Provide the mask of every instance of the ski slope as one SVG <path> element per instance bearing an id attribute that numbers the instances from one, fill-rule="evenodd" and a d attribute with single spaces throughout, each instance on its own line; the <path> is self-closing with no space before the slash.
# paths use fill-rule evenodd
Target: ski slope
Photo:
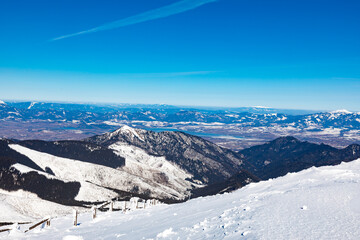
<path id="1" fill-rule="evenodd" d="M 9 233 L 0 233 L 0 239 L 117 239 L 327 239 L 359 239 L 360 233 L 360 159 L 355 161 L 335 166 L 308 169 L 298 173 L 292 173 L 279 178 L 257 183 L 252 183 L 232 193 L 195 199 L 180 204 L 170 205 L 159 205 L 143 210 L 135 210 L 125 213 L 120 212 L 100 213 L 97 219 L 91 220 L 90 213 L 81 214 L 79 219 L 80 225 L 76 227 L 71 226 L 72 220 L 71 216 L 62 217 L 52 220 L 50 227 L 32 231 L 25 234 L 19 230 L 15 230 Z"/>

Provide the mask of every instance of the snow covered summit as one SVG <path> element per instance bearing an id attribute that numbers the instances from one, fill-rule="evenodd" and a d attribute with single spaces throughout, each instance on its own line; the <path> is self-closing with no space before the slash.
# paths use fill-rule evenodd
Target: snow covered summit
<path id="1" fill-rule="evenodd" d="M 339 110 L 332 111 L 329 113 L 347 114 L 351 114 L 354 113 L 345 109 L 341 109 Z"/>
<path id="2" fill-rule="evenodd" d="M 252 106 L 252 108 L 266 109 L 269 109 L 270 107 L 263 106 L 257 105 L 259 106 Z"/>
<path id="3" fill-rule="evenodd" d="M 130 146 L 134 146 L 145 151 L 148 154 L 154 156 L 163 156 L 169 161 L 177 165 L 181 168 L 194 176 L 193 180 L 200 183 L 207 184 L 222 182 L 240 171 L 246 164 L 238 154 L 228 149 L 223 148 L 213 143 L 199 137 L 181 132 L 173 131 L 155 132 L 142 129 L 136 129 L 126 126 L 124 126 L 113 132 L 95 136 L 85 139 L 85 141 L 108 147 L 113 145 Z"/>
<path id="4" fill-rule="evenodd" d="M 142 133 L 147 131 L 140 129 L 136 129 L 126 125 L 125 125 L 120 128 L 116 130 L 113 132 L 107 134 L 109 139 L 110 139 L 115 136 L 122 135 L 124 134 L 133 138 L 133 137 L 137 137 L 139 139 L 143 141 L 144 139 L 139 135 Z"/>

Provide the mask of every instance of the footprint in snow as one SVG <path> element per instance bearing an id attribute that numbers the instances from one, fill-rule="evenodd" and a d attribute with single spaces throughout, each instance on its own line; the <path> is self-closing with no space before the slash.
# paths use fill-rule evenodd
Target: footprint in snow
<path id="1" fill-rule="evenodd" d="M 243 208 L 243 211 L 249 211 L 251 209 L 249 208 L 251 207 L 247 206 Z"/>
<path id="2" fill-rule="evenodd" d="M 308 210 L 308 207 L 305 205 L 300 208 L 303 210 Z"/>

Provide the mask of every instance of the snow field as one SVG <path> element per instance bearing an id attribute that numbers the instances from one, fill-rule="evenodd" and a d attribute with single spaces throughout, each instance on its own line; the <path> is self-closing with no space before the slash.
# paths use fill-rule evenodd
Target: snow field
<path id="1" fill-rule="evenodd" d="M 257 183 L 252 183 L 232 193 L 195 199 L 180 204 L 168 205 L 159 205 L 145 209 L 131 211 L 126 213 L 118 212 L 100 213 L 96 220 L 92 220 L 89 213 L 81 214 L 79 218 L 80 225 L 76 227 L 71 226 L 71 216 L 61 217 L 53 220 L 51 226 L 40 230 L 21 235 L 3 234 L 0 238 L 13 239 L 17 237 L 23 239 L 64 239 L 74 237 L 84 239 L 359 239 L 360 233 L 360 159 L 355 161 L 335 166 L 308 169 L 298 173 L 292 173 L 279 178 Z"/>

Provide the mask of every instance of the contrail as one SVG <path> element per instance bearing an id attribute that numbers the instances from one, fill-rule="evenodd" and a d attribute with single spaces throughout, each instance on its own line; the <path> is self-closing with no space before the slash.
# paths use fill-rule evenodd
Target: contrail
<path id="1" fill-rule="evenodd" d="M 85 34 L 101 31 L 113 29 L 126 26 L 135 24 L 151 20 L 162 18 L 197 8 L 205 4 L 217 1 L 218 0 L 183 0 L 166 6 L 148 11 L 143 13 L 139 14 L 123 19 L 108 23 L 91 29 L 71 34 L 58 37 L 50 40 L 54 41 L 67 38 Z"/>

